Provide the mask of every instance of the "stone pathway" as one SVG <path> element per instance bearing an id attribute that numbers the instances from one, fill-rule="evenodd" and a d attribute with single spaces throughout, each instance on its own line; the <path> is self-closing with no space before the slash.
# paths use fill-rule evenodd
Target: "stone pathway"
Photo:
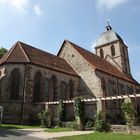
<path id="1" fill-rule="evenodd" d="M 14 129 L 9 130 L 11 129 L 8 130 L 4 129 L 0 129 L 0 140 L 16 140 L 14 139 L 21 140 L 53 140 L 51 139 L 55 140 L 59 137 L 70 136 L 76 135 L 87 134 L 93 133 L 93 131 L 78 131 L 62 132 L 44 132 L 44 129 L 40 129 L 36 128 L 38 129 L 20 129 L 16 130 L 18 129 L 12 130 Z"/>
<path id="2" fill-rule="evenodd" d="M 84 134 L 89 134 L 94 132 L 92 131 L 77 131 L 63 132 L 44 132 L 44 129 L 36 129 L 36 131 L 34 130 L 33 132 L 31 129 L 29 129 L 25 131 L 28 131 L 28 136 L 34 137 L 37 138 L 46 139 L 44 140 L 48 139 L 52 139 L 60 137 L 69 136 L 79 135 Z M 29 133 L 30 130 L 31 133 Z"/>

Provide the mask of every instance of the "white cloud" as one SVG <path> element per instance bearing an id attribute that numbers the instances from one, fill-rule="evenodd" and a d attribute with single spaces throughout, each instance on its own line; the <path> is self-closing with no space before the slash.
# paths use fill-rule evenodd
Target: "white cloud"
<path id="1" fill-rule="evenodd" d="M 108 9 L 109 10 L 114 8 L 121 4 L 128 2 L 130 0 L 96 0 L 97 8 L 102 9 L 103 8 L 104 9 Z"/>
<path id="2" fill-rule="evenodd" d="M 37 16 L 41 16 L 42 15 L 42 11 L 39 5 L 34 5 L 33 8 L 34 11 Z"/>
<path id="3" fill-rule="evenodd" d="M 29 3 L 29 0 L 0 0 L 0 4 L 1 3 L 8 5 L 9 5 L 14 8 L 19 12 L 25 12 L 27 7 L 28 7 Z"/>

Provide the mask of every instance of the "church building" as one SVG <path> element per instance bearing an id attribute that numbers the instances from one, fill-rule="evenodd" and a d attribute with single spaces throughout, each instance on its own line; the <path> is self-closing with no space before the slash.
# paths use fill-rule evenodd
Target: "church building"
<path id="1" fill-rule="evenodd" d="M 83 99 L 93 99 L 110 97 L 126 95 L 137 95 L 140 91 L 140 85 L 132 76 L 131 72 L 128 52 L 128 48 L 121 37 L 117 33 L 113 31 L 111 26 L 107 24 L 106 31 L 101 34 L 97 40 L 95 48 L 95 54 L 67 40 L 64 41 L 57 55 L 54 55 L 31 46 L 19 41 L 6 53 L 0 61 L 0 106 L 3 106 L 4 110 L 3 115 L 3 122 L 8 123 L 34 123 L 36 120 L 36 115 L 40 112 L 46 108 L 50 111 L 52 126 L 55 122 L 57 102 L 61 100 L 66 101 L 72 101 L 75 97 L 79 97 Z M 85 102 L 85 116 L 88 118 L 93 119 L 97 111 L 104 110 L 111 116 L 115 116 L 121 112 L 121 105 L 124 100 L 120 99 L 114 100 L 95 101 Z M 73 103 L 69 102 L 65 104 L 65 121 L 70 121 L 74 120 L 74 116 Z M 131 99 L 133 104 L 136 109 L 140 103 L 140 97 Z"/>

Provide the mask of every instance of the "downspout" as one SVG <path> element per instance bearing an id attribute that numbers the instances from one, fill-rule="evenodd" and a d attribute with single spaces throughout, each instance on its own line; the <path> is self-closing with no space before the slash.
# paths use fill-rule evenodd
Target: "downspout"
<path id="1" fill-rule="evenodd" d="M 24 107 L 25 97 L 25 93 L 26 79 L 26 64 L 24 64 L 24 68 L 25 66 L 24 71 L 24 75 L 23 86 L 22 93 L 21 106 L 21 111 L 20 120 L 20 124 L 24 123 L 22 122 L 23 120 Z"/>

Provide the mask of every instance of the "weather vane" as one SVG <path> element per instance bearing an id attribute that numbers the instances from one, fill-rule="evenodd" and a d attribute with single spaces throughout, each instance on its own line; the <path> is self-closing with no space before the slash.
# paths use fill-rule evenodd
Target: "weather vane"
<path id="1" fill-rule="evenodd" d="M 107 22 L 107 26 L 105 27 L 107 31 L 113 30 L 112 29 L 112 28 L 109 23 L 110 23 L 110 19 L 108 19 Z"/>

